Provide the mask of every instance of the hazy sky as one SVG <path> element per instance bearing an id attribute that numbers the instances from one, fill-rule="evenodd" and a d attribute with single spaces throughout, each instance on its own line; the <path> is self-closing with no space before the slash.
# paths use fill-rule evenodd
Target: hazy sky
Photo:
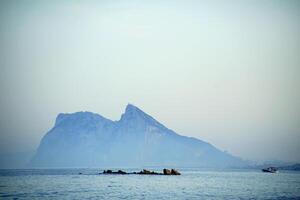
<path id="1" fill-rule="evenodd" d="M 133 103 L 165 125 L 182 135 L 193 136 L 211 143 L 221 149 L 243 158 L 255 160 L 269 160 L 300 161 L 300 1 L 274 1 L 268 0 L 250 1 L 153 1 L 105 1 L 0 1 L 0 153 L 18 152 L 35 150 L 41 138 L 53 125 L 57 114 L 61 112 L 92 111 L 114 120 L 118 120 L 128 102 Z"/>

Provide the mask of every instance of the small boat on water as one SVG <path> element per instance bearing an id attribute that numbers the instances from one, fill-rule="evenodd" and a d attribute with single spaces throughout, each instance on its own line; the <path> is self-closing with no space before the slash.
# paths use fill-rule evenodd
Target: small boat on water
<path id="1" fill-rule="evenodd" d="M 277 168 L 273 167 L 267 167 L 269 168 L 262 169 L 262 172 L 272 173 L 276 173 L 277 172 Z"/>

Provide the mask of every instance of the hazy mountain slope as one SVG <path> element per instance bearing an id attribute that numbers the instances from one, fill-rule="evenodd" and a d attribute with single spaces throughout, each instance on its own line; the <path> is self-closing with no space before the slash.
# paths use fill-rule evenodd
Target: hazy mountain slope
<path id="1" fill-rule="evenodd" d="M 131 167 L 154 166 L 171 166 L 194 167 L 240 167 L 245 165 L 246 163 L 240 159 L 219 150 L 210 144 L 198 139 L 182 136 L 167 128 L 135 106 L 129 104 L 126 108 L 126 110 L 119 121 L 114 122 L 99 115 L 88 112 L 80 112 L 72 114 L 59 114 L 56 120 L 55 126 L 44 136 L 36 153 L 30 164 L 33 167 Z"/>

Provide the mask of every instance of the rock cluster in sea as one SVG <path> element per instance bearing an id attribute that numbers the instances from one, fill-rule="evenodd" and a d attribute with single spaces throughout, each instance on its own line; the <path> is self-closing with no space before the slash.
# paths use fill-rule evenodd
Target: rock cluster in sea
<path id="1" fill-rule="evenodd" d="M 128 173 L 124 171 L 120 170 L 116 171 L 114 171 L 107 169 L 109 170 L 104 170 L 102 174 L 119 174 L 123 175 L 126 174 L 130 174 L 147 175 L 181 175 L 181 173 L 174 169 L 163 169 L 163 172 L 162 173 L 148 170 L 144 169 L 142 171 L 138 172 L 130 172 Z"/>

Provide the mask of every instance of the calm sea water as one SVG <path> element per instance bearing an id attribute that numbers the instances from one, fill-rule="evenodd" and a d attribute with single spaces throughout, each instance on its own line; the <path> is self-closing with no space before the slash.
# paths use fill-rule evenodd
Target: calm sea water
<path id="1" fill-rule="evenodd" d="M 182 176 L 160 176 L 138 175 L 97 175 L 102 170 L 92 169 L 63 169 L 55 170 L 0 170 L 0 199 L 265 199 L 300 199 L 300 172 L 282 171 L 276 174 L 263 173 L 258 170 L 249 171 L 219 171 L 181 170 Z M 125 170 L 129 172 L 135 170 Z M 78 174 L 81 171 L 82 175 Z"/>

